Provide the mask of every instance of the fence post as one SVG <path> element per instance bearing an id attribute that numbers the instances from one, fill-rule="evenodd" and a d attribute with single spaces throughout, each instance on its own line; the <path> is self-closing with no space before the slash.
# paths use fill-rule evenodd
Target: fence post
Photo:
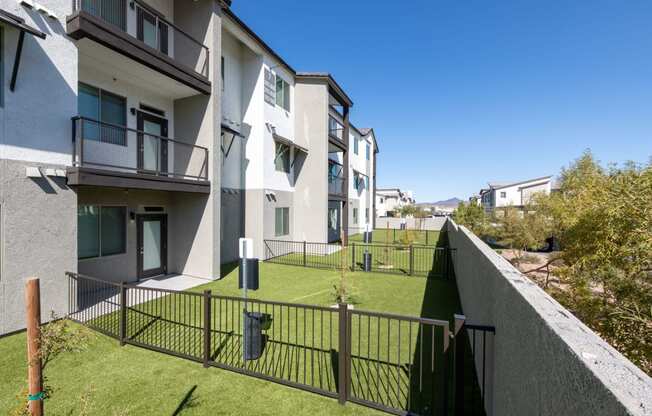
<path id="1" fill-rule="evenodd" d="M 211 326 L 211 290 L 204 290 L 203 294 L 204 312 L 203 330 L 204 336 L 203 359 L 203 365 L 205 369 L 209 367 L 210 354 L 211 340 L 211 334 L 210 330 Z"/>
<path id="2" fill-rule="evenodd" d="M 338 305 L 339 318 L 338 333 L 339 341 L 338 364 L 338 401 L 340 405 L 344 405 L 348 399 L 347 392 L 349 383 L 348 366 L 349 366 L 348 359 L 348 327 L 347 323 L 348 305 L 340 302 Z"/>
<path id="3" fill-rule="evenodd" d="M 414 253 L 413 246 L 411 243 L 409 246 L 409 274 L 410 276 L 413 275 L 414 271 Z"/>
<path id="4" fill-rule="evenodd" d="M 42 366 L 39 339 L 40 339 L 40 327 L 41 323 L 40 304 L 40 287 L 38 278 L 32 278 L 27 281 L 25 294 L 26 312 L 27 348 L 28 362 L 28 401 L 29 414 L 33 416 L 41 416 L 43 413 L 43 401 Z"/>
<path id="5" fill-rule="evenodd" d="M 427 229 L 425 230 L 426 236 L 425 241 L 426 245 L 429 245 L 429 234 Z"/>
<path id="6" fill-rule="evenodd" d="M 396 242 L 396 230 L 394 227 L 393 232 L 393 242 Z"/>
<path id="7" fill-rule="evenodd" d="M 465 362 L 464 364 L 465 335 L 465 331 L 462 330 L 466 319 L 464 315 L 456 315 L 454 317 L 454 343 L 455 347 L 454 354 L 454 384 L 454 412 L 455 416 L 459 416 L 464 415 L 464 370 Z"/>
<path id="8" fill-rule="evenodd" d="M 303 267 L 307 267 L 307 243 L 304 239 L 303 246 Z"/>
<path id="9" fill-rule="evenodd" d="M 356 269 L 356 258 L 355 243 L 351 243 L 352 261 L 351 265 L 351 269 L 354 270 Z"/>
<path id="10" fill-rule="evenodd" d="M 126 339 L 127 315 L 127 288 L 124 282 L 120 282 L 120 324 L 119 333 L 120 345 L 124 347 Z"/>

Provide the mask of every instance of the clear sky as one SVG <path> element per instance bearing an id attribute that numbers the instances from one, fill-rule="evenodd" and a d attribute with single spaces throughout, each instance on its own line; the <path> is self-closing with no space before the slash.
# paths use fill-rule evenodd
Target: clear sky
<path id="1" fill-rule="evenodd" d="M 589 147 L 603 163 L 633 160 L 644 164 L 652 155 L 652 0 L 635 1 L 560 1 L 318 0 L 233 0 L 233 10 L 297 71 L 329 71 L 355 102 L 350 116 L 357 127 L 374 127 L 379 144 L 378 186 L 412 189 L 420 202 L 458 197 L 466 198 L 490 181 L 517 180 L 555 174 Z"/>

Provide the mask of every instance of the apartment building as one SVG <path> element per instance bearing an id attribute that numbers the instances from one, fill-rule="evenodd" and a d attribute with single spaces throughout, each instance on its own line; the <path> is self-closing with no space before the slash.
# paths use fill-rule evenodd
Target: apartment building
<path id="1" fill-rule="evenodd" d="M 482 205 L 487 213 L 493 212 L 497 208 L 505 208 L 509 207 L 522 208 L 531 202 L 533 196 L 538 193 L 550 194 L 552 187 L 552 175 L 533 179 L 515 182 L 490 182 L 487 188 L 480 190 L 480 198 Z"/>
<path id="2" fill-rule="evenodd" d="M 402 191 L 398 188 L 380 188 L 375 191 L 375 198 L 377 207 L 376 212 L 377 217 L 386 217 L 397 216 L 397 210 L 406 205 L 414 204 L 416 202 L 412 191 Z"/>
<path id="3" fill-rule="evenodd" d="M 351 213 L 347 183 L 358 173 L 374 172 L 377 148 L 372 131 L 359 138 L 373 145 L 371 166 L 352 166 L 349 159 L 351 129 L 348 115 L 353 102 L 329 74 L 296 72 L 230 10 L 230 2 L 209 0 L 52 0 L 30 1 L 0 0 L 0 33 L 2 60 L 0 103 L 0 335 L 24 327 L 22 294 L 25 277 L 34 276 L 41 278 L 43 310 L 65 314 L 67 298 L 64 272 L 71 271 L 113 281 L 133 281 L 174 274 L 218 280 L 222 263 L 235 260 L 238 237 L 253 237 L 255 254 L 262 257 L 264 238 L 290 239 L 326 242 L 340 232 L 328 230 L 332 223 L 345 229 Z M 341 189 L 331 185 L 329 159 L 343 164 Z M 356 201 L 358 209 L 368 206 Z"/>
<path id="4" fill-rule="evenodd" d="M 350 159 L 351 179 L 349 182 L 349 203 L 351 208 L 349 211 L 349 235 L 359 233 L 365 230 L 369 227 L 373 228 L 375 223 L 375 203 L 374 192 L 375 186 L 374 182 L 375 176 L 375 156 L 378 151 L 377 145 L 373 129 L 367 128 L 357 128 L 351 124 L 350 143 L 353 149 Z"/>

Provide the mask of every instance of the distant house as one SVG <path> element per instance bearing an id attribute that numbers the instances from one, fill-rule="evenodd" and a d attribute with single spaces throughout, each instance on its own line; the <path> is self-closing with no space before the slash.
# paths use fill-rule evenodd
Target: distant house
<path id="1" fill-rule="evenodd" d="M 543 177 L 517 182 L 492 182 L 488 184 L 489 188 L 480 190 L 480 197 L 482 205 L 487 213 L 492 212 L 497 208 L 504 208 L 511 207 L 522 208 L 530 202 L 533 195 L 540 193 L 550 194 L 552 187 L 552 176 L 547 176 Z"/>
<path id="2" fill-rule="evenodd" d="M 393 217 L 400 208 L 406 205 L 414 204 L 415 200 L 412 191 L 402 191 L 398 188 L 390 188 L 380 189 L 380 188 L 376 190 L 376 217 Z"/>

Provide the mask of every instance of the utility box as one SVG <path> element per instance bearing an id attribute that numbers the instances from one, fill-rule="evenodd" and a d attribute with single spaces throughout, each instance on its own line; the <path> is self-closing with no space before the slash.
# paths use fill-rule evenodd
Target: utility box
<path id="1" fill-rule="evenodd" d="M 240 258 L 239 279 L 238 284 L 239 289 L 243 289 L 243 283 L 245 278 L 247 279 L 246 281 L 247 285 L 246 286 L 247 290 L 259 290 L 259 260 L 255 258 Z"/>
<path id="2" fill-rule="evenodd" d="M 364 252 L 363 255 L 363 270 L 366 272 L 371 272 L 372 268 L 372 254 L 368 252 Z"/>
<path id="3" fill-rule="evenodd" d="M 260 358 L 263 354 L 266 342 L 266 335 L 263 335 L 262 331 L 268 329 L 271 324 L 271 317 L 267 314 L 255 312 L 249 312 L 245 311 L 243 314 L 244 322 L 244 360 L 255 360 Z"/>

